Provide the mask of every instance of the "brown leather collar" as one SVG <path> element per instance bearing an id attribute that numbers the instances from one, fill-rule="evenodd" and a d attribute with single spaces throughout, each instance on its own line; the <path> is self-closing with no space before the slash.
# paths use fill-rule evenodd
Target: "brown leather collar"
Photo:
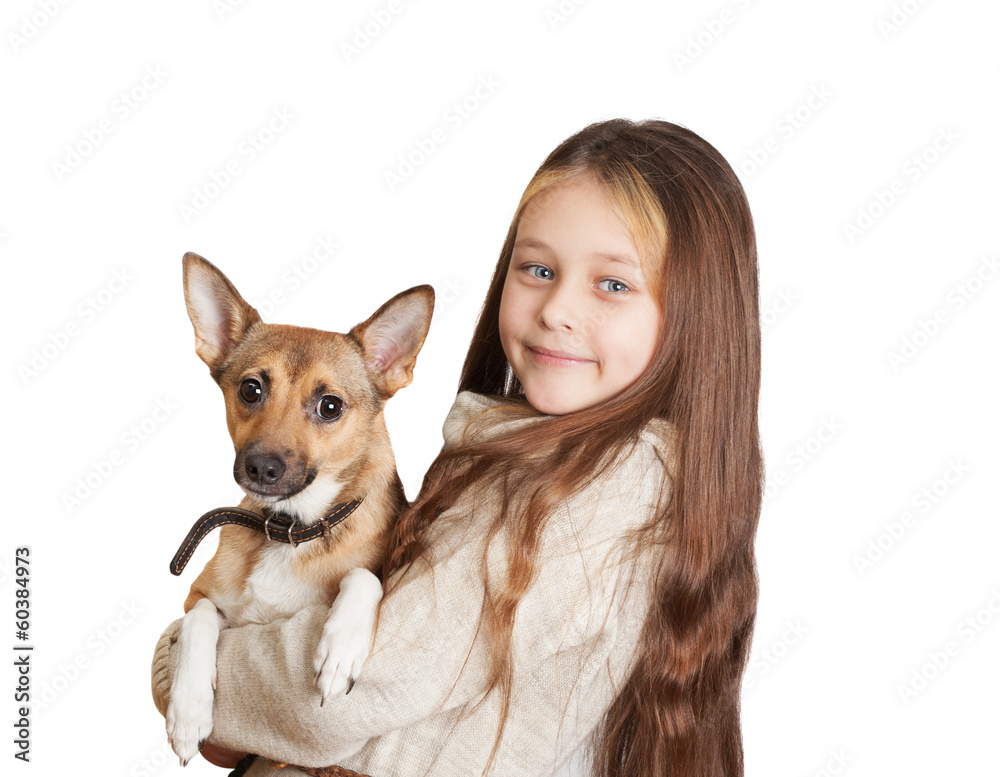
<path id="1" fill-rule="evenodd" d="M 330 529 L 346 519 L 364 501 L 362 497 L 351 501 L 336 505 L 329 514 L 320 521 L 307 526 L 303 525 L 296 527 L 296 521 L 287 515 L 273 514 L 267 509 L 264 516 L 237 507 L 222 507 L 207 512 L 196 521 L 170 563 L 170 572 L 175 575 L 180 575 L 199 544 L 213 529 L 229 524 L 241 525 L 264 534 L 270 540 L 296 545 L 326 535 Z"/>

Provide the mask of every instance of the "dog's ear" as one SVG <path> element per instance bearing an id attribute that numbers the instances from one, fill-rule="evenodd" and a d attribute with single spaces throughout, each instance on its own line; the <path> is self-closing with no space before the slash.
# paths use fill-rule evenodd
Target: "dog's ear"
<path id="1" fill-rule="evenodd" d="M 195 352 L 209 367 L 214 378 L 218 379 L 218 371 L 251 326 L 261 320 L 256 310 L 244 300 L 226 276 L 207 260 L 196 254 L 188 252 L 183 257 L 184 292 L 188 313 L 194 328 L 196 339 Z"/>
<path id="2" fill-rule="evenodd" d="M 428 285 L 421 285 L 402 292 L 388 301 L 366 321 L 354 327 L 349 334 L 360 343 L 369 373 L 384 398 L 390 397 L 411 382 L 413 368 L 430 326 L 434 303 L 434 289 Z"/>

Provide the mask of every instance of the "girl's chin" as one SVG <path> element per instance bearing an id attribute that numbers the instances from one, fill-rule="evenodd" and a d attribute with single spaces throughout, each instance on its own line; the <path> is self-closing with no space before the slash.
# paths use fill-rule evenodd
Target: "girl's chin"
<path id="1" fill-rule="evenodd" d="M 538 411 L 550 415 L 563 415 L 597 404 L 585 396 L 580 395 L 578 385 L 574 391 L 572 386 L 525 387 L 525 397 L 531 406 Z"/>

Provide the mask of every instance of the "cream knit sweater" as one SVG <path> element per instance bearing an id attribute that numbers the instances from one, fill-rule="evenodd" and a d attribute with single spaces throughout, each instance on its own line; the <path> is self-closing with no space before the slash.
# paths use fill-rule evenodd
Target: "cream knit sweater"
<path id="1" fill-rule="evenodd" d="M 498 691 L 482 700 L 489 654 L 483 630 L 477 631 L 484 593 L 480 567 L 488 518 L 497 505 L 496 487 L 488 486 L 476 494 L 467 493 L 432 525 L 428 539 L 430 568 L 416 567 L 401 588 L 386 600 L 373 650 L 351 695 L 327 699 L 322 709 L 313 682 L 312 660 L 328 610 L 315 606 L 282 621 L 223 630 L 218 642 L 218 686 L 215 699 L 213 741 L 225 747 L 305 766 L 338 764 L 374 777 L 475 777 L 483 770 L 495 741 L 500 704 Z M 594 730 L 630 671 L 648 604 L 653 565 L 664 548 L 623 564 L 629 531 L 645 524 L 666 492 L 666 463 L 671 460 L 670 426 L 654 420 L 615 468 L 562 505 L 547 523 L 537 557 L 535 581 L 516 611 L 513 639 L 514 678 L 510 714 L 492 774 L 508 777 L 551 775 Z M 465 433 L 487 436 L 514 423 L 538 423 L 535 419 L 496 424 L 483 414 L 501 401 L 465 391 L 459 395 L 443 426 L 446 448 L 458 444 Z M 161 714 L 166 710 L 175 657 L 171 650 L 180 620 L 171 624 L 158 641 L 153 663 L 153 695 Z M 489 550 L 491 579 L 502 580 L 507 564 L 502 531 Z M 287 777 L 299 771 L 287 768 L 275 773 Z"/>

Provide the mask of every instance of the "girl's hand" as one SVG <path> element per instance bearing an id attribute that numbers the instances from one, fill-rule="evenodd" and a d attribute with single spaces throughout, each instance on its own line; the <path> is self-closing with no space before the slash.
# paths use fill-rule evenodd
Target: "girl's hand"
<path id="1" fill-rule="evenodd" d="M 215 766 L 232 769 L 236 767 L 239 761 L 244 757 L 245 753 L 240 753 L 215 745 L 210 740 L 205 742 L 202 748 L 201 753 L 204 758 Z"/>

